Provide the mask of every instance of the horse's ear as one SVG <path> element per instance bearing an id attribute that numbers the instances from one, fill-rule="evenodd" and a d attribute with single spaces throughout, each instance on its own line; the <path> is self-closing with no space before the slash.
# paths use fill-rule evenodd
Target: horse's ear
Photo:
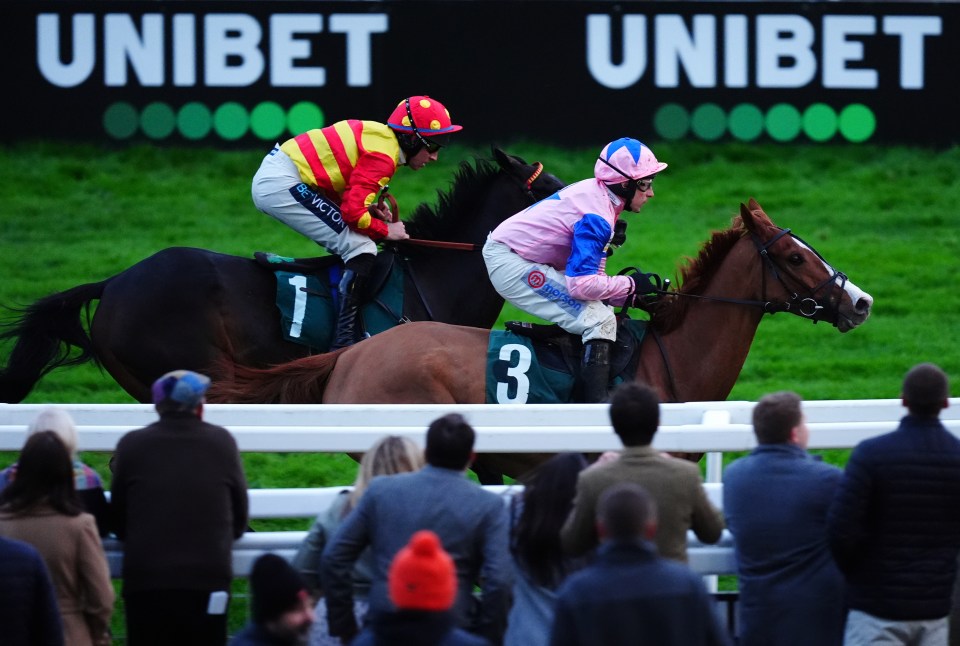
<path id="1" fill-rule="evenodd" d="M 754 215 L 751 209 L 746 205 L 740 202 L 740 218 L 745 228 L 749 231 L 754 232 L 756 227 L 754 220 Z M 753 202 L 751 197 L 751 203 Z"/>
<path id="2" fill-rule="evenodd" d="M 492 146 L 491 150 L 495 160 L 500 167 L 505 171 L 508 171 L 521 165 L 522 161 L 515 157 L 506 153 L 498 147 Z"/>
<path id="3" fill-rule="evenodd" d="M 763 211 L 761 205 L 751 196 L 748 201 L 748 206 L 749 210 L 754 211 Z"/>

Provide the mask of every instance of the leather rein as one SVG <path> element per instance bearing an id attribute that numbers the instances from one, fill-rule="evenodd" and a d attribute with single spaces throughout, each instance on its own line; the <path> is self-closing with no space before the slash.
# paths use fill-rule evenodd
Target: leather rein
<path id="1" fill-rule="evenodd" d="M 406 244 L 418 246 L 463 251 L 480 251 L 483 245 L 481 244 L 454 242 L 409 238 L 409 239 L 398 241 L 399 244 Z M 529 178 L 521 182 L 521 187 L 531 199 L 532 201 L 536 201 L 532 188 L 533 184 L 543 171 L 543 164 L 540 162 L 534 162 L 535 169 Z M 394 217 L 393 221 L 397 221 L 399 217 L 395 200 L 392 195 L 388 194 L 393 208 Z"/>

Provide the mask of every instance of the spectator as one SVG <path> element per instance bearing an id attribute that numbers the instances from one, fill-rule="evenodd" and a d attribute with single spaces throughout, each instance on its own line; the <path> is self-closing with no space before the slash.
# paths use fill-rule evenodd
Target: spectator
<path id="1" fill-rule="evenodd" d="M 115 452 L 111 507 L 114 513 L 114 531 L 124 543 L 123 572 L 128 645 L 135 646 L 146 644 L 210 645 L 225 644 L 233 542 L 244 533 L 248 518 L 246 483 L 236 442 L 226 429 L 202 421 L 204 396 L 211 380 L 191 371 L 179 370 L 165 374 L 154 382 L 151 393 L 160 420 L 144 428 L 129 432 L 120 439 Z"/>
<path id="2" fill-rule="evenodd" d="M 952 587 L 957 570 L 957 555 L 960 548 L 960 442 L 939 422 L 940 411 L 948 406 L 948 376 L 935 364 L 923 363 L 907 371 L 902 388 L 902 401 L 908 412 L 895 431 L 860 442 L 852 452 L 828 517 L 828 534 L 834 558 L 845 578 L 849 609 L 845 631 L 845 645 L 877 643 L 921 645 L 946 644 Z"/>
<path id="3" fill-rule="evenodd" d="M 838 646 L 842 643 L 845 614 L 842 576 L 834 564 L 828 545 L 826 527 L 827 513 L 842 474 L 840 469 L 823 463 L 805 451 L 809 436 L 799 396 L 791 392 L 779 392 L 764 396 L 753 409 L 753 426 L 759 445 L 751 454 L 737 460 L 728 467 L 724 476 L 723 507 L 727 525 L 734 537 L 739 587 L 739 645 L 744 646 L 809 646 Z"/>
<path id="4" fill-rule="evenodd" d="M 660 514 L 656 543 L 660 554 L 664 557 L 687 562 L 687 531 L 691 529 L 703 543 L 715 543 L 720 539 L 724 525 L 722 515 L 708 500 L 697 465 L 684 460 L 664 455 L 652 448 L 651 444 L 659 423 L 659 402 L 656 392 L 647 385 L 636 382 L 623 382 L 613 392 L 609 412 L 614 430 L 625 448 L 619 459 L 586 470 L 580 474 L 573 508 L 563 528 L 561 536 L 565 550 L 571 555 L 580 555 L 594 548 L 598 542 L 595 522 L 597 501 L 605 489 L 619 482 L 632 482 L 642 485 L 652 495 Z"/>
<path id="5" fill-rule="evenodd" d="M 304 579 L 286 560 L 276 554 L 266 553 L 257 558 L 252 569 L 249 580 L 251 595 L 251 623 L 230 641 L 230 646 L 295 646 L 305 644 L 314 618 L 313 604 Z"/>
<path id="6" fill-rule="evenodd" d="M 66 446 L 73 462 L 75 488 L 81 505 L 85 511 L 93 515 L 96 520 L 99 534 L 102 538 L 109 534 L 109 510 L 101 479 L 96 471 L 79 460 L 77 455 L 78 437 L 75 424 L 68 412 L 58 407 L 51 406 L 42 410 L 29 426 L 27 432 L 28 436 L 40 431 L 54 431 Z M 4 489 L 16 476 L 17 462 L 0 472 L 0 490 Z"/>
<path id="7" fill-rule="evenodd" d="M 414 534 L 409 544 L 398 552 L 390 567 L 388 578 L 389 596 L 397 611 L 379 614 L 372 624 L 353 642 L 354 646 L 381 646 L 394 645 L 427 646 L 489 646 L 489 642 L 457 627 L 455 618 L 450 611 L 457 596 L 457 578 L 453 561 L 443 548 L 436 534 L 428 530 L 421 530 Z"/>
<path id="8" fill-rule="evenodd" d="M 16 478 L 0 495 L 0 536 L 27 542 L 36 548 L 43 558 L 54 584 L 63 625 L 64 642 L 70 646 L 107 645 L 111 643 L 110 624 L 115 596 L 107 562 L 93 516 L 83 512 L 74 488 L 73 467 L 68 450 L 54 431 L 41 431 L 29 436 L 20 454 Z"/>
<path id="9" fill-rule="evenodd" d="M 339 638 L 330 635 L 325 601 L 322 597 L 320 581 L 320 562 L 324 547 L 347 515 L 356 505 L 372 479 L 377 476 L 390 475 L 418 470 L 424 466 L 423 452 L 411 439 L 398 436 L 385 436 L 379 440 L 363 455 L 352 492 L 348 490 L 341 491 L 330 507 L 318 516 L 293 560 L 293 566 L 299 570 L 315 598 L 319 597 L 316 607 L 316 620 L 311 630 L 309 642 L 312 646 L 338 646 L 342 644 Z M 368 597 L 373 569 L 372 553 L 367 548 L 357 560 L 353 572 L 354 612 L 358 625 L 362 624 L 368 609 Z"/>
<path id="10" fill-rule="evenodd" d="M 597 508 L 597 527 L 602 543 L 595 563 L 574 574 L 560 587 L 550 643 L 554 646 L 609 646 L 645 644 L 660 646 L 689 646 L 729 644 L 729 639 L 717 621 L 708 594 L 700 577 L 681 564 L 658 556 L 652 541 L 657 531 L 657 507 L 651 496 L 639 484 L 621 483 L 607 488 L 601 496 Z"/>
<path id="11" fill-rule="evenodd" d="M 55 593 L 46 565 L 37 550 L 28 543 L 0 537 L 0 633 L 6 646 L 60 646 L 64 644 L 63 628 Z"/>
<path id="12" fill-rule="evenodd" d="M 504 642 L 504 646 L 541 646 L 547 643 L 553 620 L 557 587 L 581 562 L 564 556 L 560 539 L 560 530 L 571 509 L 578 475 L 588 464 L 581 453 L 559 453 L 543 463 L 524 479 L 524 490 L 521 496 L 512 497 L 510 506 L 511 528 L 511 551 L 514 567 L 513 603 L 510 610 Z"/>
<path id="13" fill-rule="evenodd" d="M 459 594 L 453 609 L 458 624 L 498 644 L 502 639 L 511 577 L 509 573 L 507 513 L 502 499 L 465 478 L 465 472 L 473 458 L 474 430 L 459 414 L 448 414 L 432 422 L 427 432 L 425 454 L 427 466 L 417 472 L 374 479 L 355 508 L 326 547 L 322 561 L 322 580 L 326 597 L 331 633 L 348 643 L 358 632 L 352 604 L 352 568 L 362 551 L 369 545 L 373 553 L 374 570 L 369 599 L 371 616 L 394 610 L 388 595 L 388 571 L 393 558 L 418 529 L 429 529 L 436 533 L 454 562 L 459 583 Z M 480 601 L 475 603 L 473 588 L 478 581 L 481 589 Z"/>

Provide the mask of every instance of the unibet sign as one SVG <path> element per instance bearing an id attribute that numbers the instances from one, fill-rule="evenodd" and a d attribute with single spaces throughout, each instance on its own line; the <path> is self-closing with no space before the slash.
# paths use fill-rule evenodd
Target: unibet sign
<path id="1" fill-rule="evenodd" d="M 42 13 L 37 16 L 37 62 L 44 79 L 59 87 L 76 87 L 90 80 L 95 67 L 97 51 L 103 54 L 103 84 L 108 87 L 122 87 L 133 81 L 145 87 L 177 86 L 242 87 L 254 84 L 266 74 L 273 87 L 323 87 L 327 81 L 325 66 L 297 65 L 310 57 L 312 36 L 326 32 L 346 35 L 346 47 L 343 56 L 347 86 L 363 87 L 371 84 L 371 39 L 388 31 L 388 17 L 384 14 L 332 14 L 328 17 L 318 14 L 272 14 L 267 22 L 270 44 L 267 53 L 261 48 L 265 29 L 255 17 L 240 13 L 222 13 L 202 15 L 176 13 L 167 21 L 163 14 L 149 13 L 136 20 L 129 14 L 107 13 L 99 23 L 93 14 L 79 12 L 66 21 L 56 14 Z M 198 59 L 196 45 L 197 29 L 201 29 L 203 57 Z M 63 42 L 73 43 L 68 56 L 61 60 L 60 53 Z M 98 27 L 102 33 L 102 47 L 98 39 Z M 128 63 L 133 77 L 128 76 Z"/>
<path id="2" fill-rule="evenodd" d="M 925 40 L 942 34 L 942 20 L 936 16 L 886 16 L 879 20 L 873 16 L 822 16 L 819 39 L 813 23 L 801 15 L 757 15 L 751 20 L 745 15 L 693 15 L 689 27 L 681 15 L 660 14 L 650 20 L 643 14 L 629 14 L 615 18 L 608 15 L 594 14 L 587 16 L 586 27 L 587 66 L 593 78 L 603 86 L 615 89 L 629 88 L 650 71 L 655 87 L 671 88 L 679 86 L 682 72 L 694 88 L 798 88 L 806 86 L 819 76 L 822 87 L 833 89 L 877 89 L 879 81 L 879 71 L 863 66 L 866 46 L 894 48 L 899 52 L 899 88 L 920 89 L 924 88 Z M 620 61 L 614 62 L 613 55 L 613 20 L 619 20 L 622 39 Z M 648 66 L 647 51 L 651 44 L 653 63 Z M 754 43 L 752 66 L 748 56 L 750 43 Z"/>

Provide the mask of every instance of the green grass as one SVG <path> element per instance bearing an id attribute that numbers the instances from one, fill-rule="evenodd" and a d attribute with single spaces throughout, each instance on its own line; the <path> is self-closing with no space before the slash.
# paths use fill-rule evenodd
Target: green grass
<path id="1" fill-rule="evenodd" d="M 903 373 L 918 361 L 935 361 L 951 374 L 960 374 L 956 317 L 960 307 L 960 292 L 955 285 L 960 263 L 960 149 L 936 150 L 866 146 L 783 146 L 771 144 L 658 143 L 653 149 L 671 167 L 656 180 L 656 196 L 640 215 L 629 215 L 628 242 L 609 260 L 609 273 L 634 264 L 670 277 L 685 257 L 694 255 L 713 230 L 725 228 L 741 203 L 754 196 L 776 223 L 794 230 L 875 299 L 874 315 L 863 327 L 842 335 L 826 324 L 814 325 L 783 313 L 763 320 L 731 399 L 754 400 L 772 390 L 793 389 L 809 400 L 897 397 Z M 252 207 L 249 182 L 265 152 L 261 149 L 221 151 L 201 148 L 109 147 L 33 141 L 0 148 L 0 305 L 25 305 L 49 293 L 107 277 L 167 246 L 196 246 L 244 256 L 263 249 L 291 256 L 318 255 L 318 247 Z M 351 483 L 356 469 L 352 461 L 340 455 L 244 454 L 244 463 L 251 487 L 302 487 Z M 89 365 L 50 373 L 26 401 L 30 402 L 125 403 L 133 402 L 110 378 Z M 404 213 L 448 186 L 457 163 L 489 149 L 456 145 L 444 151 L 441 161 L 417 173 L 401 168 L 391 185 Z M 597 149 L 566 149 L 522 140 L 503 147 L 509 152 L 544 162 L 546 169 L 569 183 L 590 176 Z M 308 521 L 257 521 L 257 529 L 305 529 Z M 109 479 L 105 454 L 84 454 L 84 458 Z M 500 319 L 533 320 L 508 306 Z M 847 451 L 828 451 L 827 460 L 843 465 Z M 0 454 L 3 465 L 14 457 Z M 0 345 L 0 358 L 10 349 Z"/>

